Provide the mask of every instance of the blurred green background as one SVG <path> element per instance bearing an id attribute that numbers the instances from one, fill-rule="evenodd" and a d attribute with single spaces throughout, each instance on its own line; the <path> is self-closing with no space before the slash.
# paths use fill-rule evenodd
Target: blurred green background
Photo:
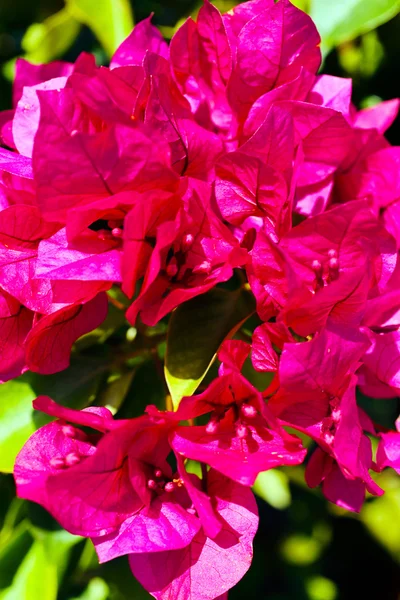
<path id="1" fill-rule="evenodd" d="M 301 468 L 264 473 L 256 483 L 261 520 L 255 543 L 255 555 L 251 570 L 229 595 L 230 600 L 248 599 L 271 600 L 400 600 L 400 488 L 397 476 L 387 471 L 376 478 L 387 491 L 382 498 L 369 498 L 359 516 L 347 513 L 327 503 L 318 491 L 310 491 L 305 484 Z M 15 498 L 12 475 L 0 475 L 0 600 L 144 600 L 150 598 L 132 578 L 125 558 L 99 567 L 91 543 L 66 533 L 38 506 Z M 177 25 L 199 8 L 198 2 L 186 0 L 65 0 L 0 0 L 0 109 L 11 108 L 11 86 L 15 57 L 22 56 L 33 62 L 44 62 L 60 58 L 73 61 L 82 50 L 94 52 L 99 64 L 105 64 L 118 44 L 129 32 L 133 23 L 154 12 L 154 21 L 167 37 L 171 37 Z M 135 335 L 113 313 L 96 337 L 97 351 L 84 354 L 93 339 L 81 344 L 79 356 L 64 373 L 44 378 L 29 374 L 0 387 L 0 471 L 10 472 L 17 452 L 26 438 L 44 421 L 31 410 L 31 400 L 39 393 L 47 393 L 60 402 L 77 407 L 85 406 L 88 398 L 95 403 L 111 403 L 117 395 L 122 417 L 140 414 L 145 403 L 162 403 L 164 392 L 156 374 L 154 361 L 145 357 L 117 376 L 108 374 L 109 357 L 113 350 L 113 336 L 123 335 L 128 341 Z M 297 5 L 311 14 L 321 32 L 324 57 L 323 72 L 353 78 L 354 102 L 360 108 L 400 95 L 400 0 L 295 0 Z M 371 402 L 364 398 L 378 422 L 391 426 L 398 410 L 398 400 Z M 387 134 L 393 144 L 400 144 L 400 123 L 399 119 Z M 223 0 L 215 3 L 221 11 L 229 10 L 235 3 Z"/>

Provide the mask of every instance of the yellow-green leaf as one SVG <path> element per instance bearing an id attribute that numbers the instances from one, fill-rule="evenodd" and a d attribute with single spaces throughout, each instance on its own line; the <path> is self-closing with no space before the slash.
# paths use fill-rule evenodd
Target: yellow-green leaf
<path id="1" fill-rule="evenodd" d="M 72 16 L 82 23 L 90 27 L 110 57 L 123 40 L 128 36 L 132 29 L 134 24 L 130 4 L 128 0 L 98 0 L 95 2 L 92 0 L 66 0 L 66 5 Z"/>
<path id="2" fill-rule="evenodd" d="M 35 541 L 21 563 L 15 575 L 11 586 L 5 590 L 0 595 L 0 600 L 56 600 L 58 588 L 57 577 L 57 570 L 55 565 L 47 554 L 44 545 L 41 541 Z"/>
<path id="3" fill-rule="evenodd" d="M 25 442 L 36 429 L 33 418 L 34 412 L 32 406 L 32 402 L 37 395 L 28 383 L 21 378 L 19 378 L 1 385 L 0 420 L 0 471 L 7 472 L 12 472 L 16 456 Z"/>
<path id="4" fill-rule="evenodd" d="M 27 30 L 22 40 L 21 46 L 26 53 L 24 57 L 31 62 L 37 63 L 48 62 L 60 57 L 65 53 L 75 40 L 80 30 L 80 23 L 65 9 L 63 9 L 44 20 L 42 23 L 33 23 Z"/>
<path id="5" fill-rule="evenodd" d="M 337 0 L 333 3 L 326 0 L 310 0 L 309 12 L 317 27 L 322 39 L 322 47 L 325 52 L 342 43 L 351 40 L 360 35 L 370 31 L 394 17 L 400 10 L 400 0 Z"/>
<path id="6" fill-rule="evenodd" d="M 166 354 L 165 371 L 166 380 L 176 409 L 182 397 L 193 394 L 202 380 L 213 361 L 220 346 L 225 339 L 234 334 L 241 325 L 255 310 L 254 298 L 252 294 L 246 290 L 241 289 L 233 292 L 218 288 L 214 288 L 208 292 L 190 300 L 177 308 L 172 315 L 169 325 Z"/>

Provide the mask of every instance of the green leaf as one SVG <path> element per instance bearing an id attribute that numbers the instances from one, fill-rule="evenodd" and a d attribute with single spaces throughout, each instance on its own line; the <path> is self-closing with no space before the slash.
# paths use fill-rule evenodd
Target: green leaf
<path id="1" fill-rule="evenodd" d="M 39 528 L 32 526 L 30 530 L 35 540 L 40 542 L 44 548 L 49 561 L 55 566 L 58 581 L 61 581 L 67 569 L 71 550 L 76 544 L 80 543 L 83 539 L 82 537 L 72 534 L 64 530 L 49 532 Z"/>
<path id="2" fill-rule="evenodd" d="M 128 0 L 98 0 L 95 2 L 92 0 L 66 0 L 66 4 L 69 11 L 72 16 L 82 23 L 90 27 L 110 57 L 122 41 L 128 36 L 132 29 L 134 24 L 131 9 Z"/>
<path id="3" fill-rule="evenodd" d="M 0 422 L 0 471 L 7 472 L 12 472 L 15 458 L 21 448 L 25 442 L 36 429 L 33 417 L 32 401 L 35 399 L 36 395 L 31 386 L 22 377 L 8 382 L 1 385 Z"/>
<path id="4" fill-rule="evenodd" d="M 394 17 L 400 10 L 400 0 L 337 0 L 334 2 L 327 2 L 327 0 L 311 0 L 309 12 L 317 27 L 322 39 L 322 48 L 325 54 L 334 47 L 372 30 Z"/>
<path id="5" fill-rule="evenodd" d="M 193 394 L 204 377 L 213 361 L 220 346 L 225 339 L 233 335 L 244 322 L 255 310 L 254 296 L 248 291 L 242 289 L 232 292 L 217 287 L 208 292 L 192 299 L 178 307 L 172 315 L 169 325 L 165 366 L 165 375 L 168 387 L 176 409 L 182 397 Z"/>
<path id="6" fill-rule="evenodd" d="M 14 530 L 1 535 L 0 542 L 0 590 L 9 587 L 12 583 L 13 578 L 24 557 L 33 543 L 33 538 L 29 531 L 29 523 L 25 518 Z"/>
<path id="7" fill-rule="evenodd" d="M 62 56 L 74 42 L 80 30 L 80 23 L 65 9 L 63 9 L 44 20 L 42 23 L 33 23 L 27 30 L 21 42 L 22 47 L 26 54 L 25 58 L 30 61 L 35 63 L 48 62 Z"/>
<path id="8" fill-rule="evenodd" d="M 69 367 L 60 373 L 45 376 L 34 373 L 28 373 L 25 377 L 29 382 L 35 393 L 35 397 L 39 395 L 47 395 L 59 403 L 73 408 L 80 409 L 84 408 L 93 401 L 101 383 L 104 379 L 109 369 L 109 361 L 107 357 L 98 357 L 80 356 L 76 355 L 71 357 L 71 363 Z"/>
<path id="9" fill-rule="evenodd" d="M 55 565 L 46 552 L 44 544 L 40 541 L 35 541 L 26 555 L 19 567 L 15 575 L 11 586 L 5 590 L 0 595 L 0 600 L 56 600 L 58 588 L 57 577 L 57 570 Z"/>
<path id="10" fill-rule="evenodd" d="M 161 378 L 158 372 L 155 360 L 146 360 L 144 363 L 136 367 L 132 372 L 133 377 L 128 390 L 126 390 L 124 401 L 118 412 L 118 417 L 126 419 L 136 417 L 142 414 L 147 405 L 155 405 L 162 411 L 165 407 L 165 387 Z"/>
<path id="11" fill-rule="evenodd" d="M 256 494 L 273 507 L 279 510 L 286 509 L 291 503 L 291 496 L 288 477 L 284 472 L 274 469 L 259 474 L 253 487 L 253 490 Z"/>

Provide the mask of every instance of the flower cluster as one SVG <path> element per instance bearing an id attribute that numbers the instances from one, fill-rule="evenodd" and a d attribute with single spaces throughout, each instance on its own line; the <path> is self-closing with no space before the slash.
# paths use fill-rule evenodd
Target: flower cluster
<path id="1" fill-rule="evenodd" d="M 223 15 L 206 0 L 195 21 L 188 19 L 167 45 L 149 19 L 139 23 L 114 54 L 109 68 L 96 66 L 93 56 L 82 54 L 74 64 L 59 62 L 37 66 L 18 60 L 14 90 L 14 109 L 0 114 L 0 298 L 0 378 L 4 383 L 28 369 L 47 375 L 68 367 L 71 348 L 79 337 L 99 326 L 107 315 L 107 290 L 117 284 L 131 301 L 125 317 L 153 326 L 184 302 L 230 280 L 236 272 L 255 297 L 258 323 L 249 341 L 226 340 L 219 349 L 219 374 L 202 393 L 182 399 L 177 412 L 160 412 L 152 406 L 138 419 L 114 419 L 106 408 L 68 409 L 40 396 L 33 406 L 59 419 L 37 430 L 20 452 L 14 469 L 19 496 L 42 504 L 69 532 L 91 538 L 102 562 L 127 553 L 133 574 L 157 600 L 223 600 L 249 567 L 258 519 L 251 487 L 259 473 L 277 466 L 301 464 L 307 452 L 294 430 L 316 442 L 306 467 L 306 482 L 312 487 L 322 484 L 323 495 L 339 506 L 359 512 L 366 494 L 383 494 L 369 473 L 391 467 L 400 473 L 400 432 L 379 427 L 356 403 L 356 388 L 374 398 L 396 397 L 400 388 L 400 266 L 396 263 L 400 244 L 400 149 L 389 145 L 383 134 L 395 119 L 400 102 L 394 99 L 358 113 L 351 101 L 351 80 L 317 74 L 321 60 L 318 32 L 310 18 L 285 0 L 252 0 Z M 261 393 L 244 376 L 241 369 L 249 357 L 255 371 L 271 373 L 271 384 Z M 372 451 L 372 438 L 379 440 L 375 460 Z M 201 474 L 188 467 L 199 462 Z"/>

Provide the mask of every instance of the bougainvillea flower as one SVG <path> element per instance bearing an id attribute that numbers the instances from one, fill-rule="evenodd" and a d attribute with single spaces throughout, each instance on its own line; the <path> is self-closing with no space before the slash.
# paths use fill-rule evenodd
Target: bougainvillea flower
<path id="1" fill-rule="evenodd" d="M 116 282 L 121 281 L 121 252 L 120 247 L 121 241 L 119 237 L 111 235 L 107 238 L 103 239 L 95 232 L 89 230 L 75 242 L 68 242 L 65 229 L 60 229 L 55 235 L 39 243 L 38 255 L 35 272 L 35 277 L 53 280 L 96 281 L 105 281 Z"/>
<path id="2" fill-rule="evenodd" d="M 44 374 L 51 374 L 65 369 L 69 366 L 71 349 L 74 342 L 83 335 L 97 328 L 105 319 L 108 309 L 107 295 L 102 292 L 86 303 L 68 306 L 50 314 L 42 316 L 34 321 L 34 325 L 25 340 L 26 363 L 29 369 Z"/>
<path id="3" fill-rule="evenodd" d="M 179 211 L 174 221 L 167 221 L 158 227 L 156 241 L 147 269 L 139 296 L 134 300 L 127 313 L 127 317 L 133 324 L 139 312 L 143 321 L 149 325 L 153 325 L 182 302 L 207 291 L 219 282 L 225 281 L 231 277 L 234 267 L 240 266 L 247 261 L 247 252 L 241 248 L 229 229 L 220 221 L 210 207 L 210 189 L 208 184 L 188 180 L 188 188 L 184 198 L 184 205 Z"/>
<path id="4" fill-rule="evenodd" d="M 136 24 L 132 32 L 120 45 L 115 52 L 110 63 L 110 68 L 112 69 L 134 65 L 142 65 L 146 52 L 152 52 L 168 59 L 169 54 L 168 46 L 157 28 L 151 24 L 151 15 L 147 18 Z"/>
<path id="5" fill-rule="evenodd" d="M 89 537 L 108 536 L 102 540 L 102 557 L 106 560 L 150 543 L 152 531 L 160 537 L 154 539 L 154 549 L 162 550 L 187 545 L 199 529 L 200 523 L 198 519 L 179 504 L 168 486 L 168 480 L 172 485 L 172 472 L 165 459 L 170 451 L 167 439 L 170 422 L 154 423 L 151 417 L 143 417 L 136 420 L 114 422 L 106 409 L 95 409 L 95 415 L 58 406 L 48 398 L 40 397 L 34 403 L 34 407 L 57 417 L 61 420 L 41 428 L 32 436 L 16 459 L 15 476 L 19 495 L 38 502 L 47 508 L 64 527 L 73 533 Z M 72 425 L 66 425 L 67 421 L 74 424 L 85 425 L 104 434 L 86 434 Z M 31 467 L 31 457 L 42 445 L 46 447 L 35 460 L 40 461 L 40 469 Z M 125 535 L 118 527 L 124 523 L 131 529 L 132 535 Z M 135 519 L 142 536 L 136 536 L 133 531 Z M 170 539 L 173 529 L 172 522 L 176 525 L 175 538 Z"/>
<path id="6" fill-rule="evenodd" d="M 110 288 L 110 283 L 103 281 L 85 281 L 80 278 L 71 281 L 67 284 L 62 281 L 52 281 L 48 278 L 42 278 L 36 277 L 37 258 L 39 242 L 44 238 L 52 234 L 56 228 L 52 223 L 48 224 L 42 217 L 36 207 L 27 205 L 11 206 L 0 212 L 0 284 L 2 288 L 17 299 L 25 306 L 31 310 L 39 313 L 46 314 L 67 306 L 84 302 L 91 299 L 101 291 Z"/>
<path id="7" fill-rule="evenodd" d="M 148 53 L 144 65 L 149 82 L 149 95 L 146 106 L 144 122 L 170 146 L 171 152 L 171 163 L 177 173 L 188 176 L 206 180 L 212 176 L 214 162 L 223 150 L 222 143 L 218 135 L 200 126 L 194 119 L 190 110 L 190 104 L 181 93 L 171 75 L 168 62 L 160 56 Z"/>
<path id="8" fill-rule="evenodd" d="M 216 473 L 209 472 L 201 486 L 198 477 L 186 474 L 180 478 L 181 469 L 175 476 L 166 460 L 169 453 L 168 434 L 178 421 L 154 410 L 147 416 L 127 421 L 113 421 L 109 411 L 103 408 L 90 408 L 83 411 L 76 411 L 59 406 L 46 397 L 40 397 L 33 403 L 36 408 L 61 419 L 38 430 L 29 440 L 17 457 L 14 474 L 19 495 L 42 504 L 70 531 L 92 538 L 101 562 L 129 553 L 133 568 L 141 556 L 168 554 L 168 563 L 171 567 L 164 585 L 179 586 L 182 581 L 183 573 L 172 566 L 176 558 L 182 565 L 182 557 L 178 549 L 184 549 L 185 570 L 198 575 L 207 565 L 208 551 L 222 552 L 224 569 L 214 574 L 209 586 L 222 592 L 233 586 L 249 567 L 252 556 L 252 542 L 258 522 L 256 505 L 251 491 Z M 197 503 L 190 497 L 197 485 L 196 501 L 202 496 L 210 499 L 209 509 L 218 525 L 211 540 L 202 528 L 205 511 L 198 512 Z M 85 433 L 75 425 L 83 425 L 99 433 Z M 152 593 L 154 582 L 142 582 Z M 214 598 L 215 592 L 206 597 Z M 205 547 L 200 554 L 196 550 Z M 189 585 L 190 593 L 196 593 Z"/>
<path id="9" fill-rule="evenodd" d="M 132 127 L 116 124 L 97 132 L 94 130 L 96 123 L 88 120 L 86 113 L 76 101 L 71 88 L 59 91 L 39 92 L 41 107 L 40 123 L 35 139 L 33 161 L 38 197 L 39 207 L 47 219 L 55 221 L 65 220 L 68 209 L 85 202 L 91 202 L 114 194 L 126 189 L 134 189 L 144 191 L 160 184 L 167 184 L 174 179 L 169 167 L 169 153 L 163 142 L 152 139 L 136 127 Z"/>
<path id="10" fill-rule="evenodd" d="M 62 416 L 62 420 L 56 421 L 41 428 L 29 439 L 17 457 L 14 470 L 14 475 L 17 487 L 18 495 L 41 504 L 49 509 L 52 501 L 47 485 L 53 476 L 57 476 L 80 462 L 83 457 L 93 454 L 96 448 L 96 437 L 86 435 L 77 428 L 67 424 L 67 421 L 78 420 L 80 424 L 103 432 L 108 429 L 108 423 L 112 421 L 112 415 L 106 408 L 95 409 L 91 408 L 84 409 L 81 413 L 57 405 L 46 397 L 39 397 L 34 404 L 35 408 L 48 412 L 53 416 Z"/>
<path id="11" fill-rule="evenodd" d="M 222 531 L 213 539 L 208 538 L 202 530 L 195 536 L 189 546 L 176 551 L 131 554 L 129 560 L 132 572 L 142 585 L 158 600 L 176 599 L 199 600 L 227 599 L 225 592 L 233 587 L 243 576 L 249 568 L 252 558 L 252 542 L 258 526 L 257 508 L 252 491 L 211 469 L 207 472 L 206 488 L 207 494 L 213 499 L 216 510 L 223 520 Z"/>
<path id="12" fill-rule="evenodd" d="M 134 295 L 136 282 L 145 274 L 153 249 L 158 227 L 163 223 L 174 219 L 182 205 L 182 200 L 179 194 L 156 190 L 137 196 L 135 203 L 124 220 L 123 239 L 123 254 L 122 258 L 123 290 L 129 298 Z"/>
<path id="13" fill-rule="evenodd" d="M 231 50 L 221 14 L 210 2 L 206 1 L 200 9 L 195 23 L 190 17 L 178 30 L 172 38 L 170 46 L 171 64 L 178 84 L 181 91 L 189 101 L 194 115 L 199 123 L 211 130 L 215 127 L 222 133 L 227 133 L 231 125 L 232 119 L 232 111 L 227 101 L 226 88 L 232 69 L 232 57 Z"/>
<path id="14" fill-rule="evenodd" d="M 369 336 L 364 332 L 356 328 L 350 328 L 330 323 L 329 326 L 317 333 L 311 341 L 284 344 L 279 364 L 279 391 L 269 401 L 268 406 L 276 415 L 284 419 L 287 409 L 299 414 L 299 418 L 305 423 L 311 424 L 324 418 L 329 410 L 330 399 L 341 397 L 348 387 L 352 376 L 360 365 L 360 361 L 370 346 Z"/>
<path id="15" fill-rule="evenodd" d="M 0 211 L 0 276 L 1 284 L 3 341 L 0 368 L 4 378 L 8 379 L 13 372 L 15 377 L 27 368 L 43 373 L 53 373 L 68 367 L 71 348 L 76 339 L 101 324 L 107 313 L 107 296 L 97 293 L 111 285 L 97 279 L 92 284 L 86 274 L 86 281 L 80 280 L 82 273 L 74 274 L 71 282 L 59 281 L 52 281 L 48 278 L 39 279 L 36 274 L 38 245 L 41 240 L 54 232 L 55 225 L 44 220 L 35 206 L 17 204 Z M 61 260 L 59 251 L 56 255 Z"/>
<path id="16" fill-rule="evenodd" d="M 15 71 L 15 76 L 13 84 L 13 105 L 16 106 L 22 95 L 24 87 L 31 87 L 59 77 L 67 77 L 73 72 L 74 64 L 62 61 L 56 61 L 46 64 L 33 64 L 22 58 L 18 58 L 16 62 Z"/>
<path id="17" fill-rule="evenodd" d="M 179 427 L 172 435 L 172 445 L 175 450 L 186 457 L 206 463 L 237 482 L 251 486 L 260 472 L 279 465 L 290 465 L 302 463 L 305 453 L 299 439 L 288 434 L 280 428 L 267 408 L 261 395 L 240 373 L 240 367 L 245 357 L 244 351 L 235 344 L 228 345 L 229 352 L 234 351 L 234 356 L 228 360 L 238 363 L 236 368 L 227 367 L 224 361 L 220 377 L 212 382 L 202 394 L 189 398 L 183 398 L 178 413 L 184 419 L 187 413 L 196 416 L 212 413 L 206 426 Z M 227 350 L 223 348 L 219 356 L 222 361 Z M 244 349 L 248 356 L 251 347 L 245 345 Z"/>
<path id="18" fill-rule="evenodd" d="M 306 477 L 311 488 L 324 481 L 323 490 L 328 499 L 350 510 L 360 510 L 365 494 L 365 489 L 378 495 L 382 492 L 369 476 L 368 469 L 372 467 L 371 441 L 363 434 L 364 421 L 361 421 L 355 400 L 355 378 L 353 374 L 360 365 L 360 360 L 370 345 L 368 337 L 364 332 L 333 326 L 316 335 L 312 341 L 284 345 L 279 367 L 279 391 L 270 399 L 268 407 L 285 423 L 308 435 L 321 446 L 312 457 L 307 466 Z"/>
<path id="19" fill-rule="evenodd" d="M 311 19 L 301 11 L 296 8 L 286 0 L 281 1 L 260 12 L 243 27 L 238 36 L 236 56 L 236 60 L 228 86 L 228 97 L 231 105 L 237 113 L 240 120 L 244 119 L 254 101 L 270 90 L 296 77 L 302 67 L 315 74 L 319 67 L 321 58 L 319 47 L 320 37 Z"/>
<path id="20" fill-rule="evenodd" d="M 69 532 L 92 539 L 101 563 L 127 554 L 133 574 L 157 600 L 227 600 L 229 590 L 249 568 L 258 517 L 251 487 L 260 473 L 274 467 L 301 464 L 307 452 L 293 430 L 315 443 L 304 474 L 310 488 L 320 485 L 326 498 L 344 508 L 359 512 L 366 494 L 381 495 L 382 491 L 369 474 L 390 467 L 400 474 L 400 425 L 394 431 L 377 424 L 356 403 L 356 387 L 370 397 L 389 398 L 398 395 L 400 354 L 400 216 L 399 151 L 383 137 L 397 115 L 400 101 L 392 100 L 359 112 L 351 102 L 351 80 L 317 74 L 321 59 L 320 38 L 311 18 L 286 0 L 251 0 L 224 14 L 206 0 L 194 20 L 190 18 L 176 31 L 169 45 L 148 17 L 139 23 L 112 56 L 110 67 L 97 67 L 95 57 L 83 52 L 73 64 L 59 62 L 38 66 L 18 60 L 12 109 L 0 114 L 0 200 L 0 383 L 18 376 L 27 369 L 47 375 L 67 368 L 75 341 L 104 322 L 109 300 L 122 310 L 126 303 L 105 294 L 115 284 L 131 301 L 125 317 L 139 329 L 133 352 L 145 341 L 144 356 L 157 350 L 143 325 L 153 326 L 186 301 L 219 286 L 254 293 L 258 311 L 238 333 L 252 341 L 225 340 L 218 351 L 219 373 L 200 393 L 184 398 L 173 413 L 148 406 L 143 417 L 118 421 L 105 407 L 73 411 L 41 396 L 33 406 L 58 420 L 37 430 L 19 453 L 14 469 L 18 495 L 43 505 Z M 121 340 L 118 362 L 132 357 L 122 330 L 118 329 L 111 346 Z M 267 386 L 261 393 L 243 373 Z M 370 437 L 379 439 L 375 463 Z M 166 377 L 174 401 L 176 392 Z"/>
<path id="21" fill-rule="evenodd" d="M 290 211 L 289 202 L 290 180 L 294 155 L 294 135 L 293 120 L 286 110 L 279 107 L 272 107 L 264 122 L 252 137 L 236 151 L 228 153 L 218 161 L 216 166 L 215 197 L 219 209 L 223 218 L 233 225 L 240 225 L 247 217 L 258 216 L 267 219 L 279 232 L 286 215 Z"/>
<path id="22" fill-rule="evenodd" d="M 322 327 L 328 317 L 339 323 L 356 324 L 361 322 L 369 292 L 386 272 L 387 268 L 393 272 L 396 259 L 389 261 L 383 260 L 387 253 L 386 244 L 389 237 L 365 202 L 353 202 L 342 207 L 338 207 L 303 222 L 292 229 L 278 244 L 268 236 L 258 235 L 252 253 L 252 268 L 255 276 L 268 291 L 271 301 L 282 310 L 282 317 L 286 324 L 294 328 L 299 335 L 307 335 Z M 394 244 L 390 253 L 395 257 Z"/>
<path id="23" fill-rule="evenodd" d="M 33 86 L 25 86 L 21 97 L 17 105 L 13 121 L 12 130 L 13 139 L 17 150 L 22 155 L 31 157 L 33 148 L 34 140 L 40 120 L 40 103 L 37 91 L 42 90 L 59 90 L 65 87 L 67 81 L 67 77 L 57 77 Z"/>
<path id="24" fill-rule="evenodd" d="M 306 481 L 310 487 L 314 487 L 322 481 L 322 491 L 330 501 L 346 509 L 359 512 L 364 500 L 366 490 L 375 495 L 382 495 L 383 491 L 374 481 L 368 471 L 373 466 L 371 440 L 364 434 L 355 399 L 355 379 L 337 405 L 333 404 L 332 412 L 329 418 L 322 421 L 315 429 L 315 433 L 308 428 L 308 434 L 316 440 L 321 448 L 311 457 L 306 470 Z"/>

